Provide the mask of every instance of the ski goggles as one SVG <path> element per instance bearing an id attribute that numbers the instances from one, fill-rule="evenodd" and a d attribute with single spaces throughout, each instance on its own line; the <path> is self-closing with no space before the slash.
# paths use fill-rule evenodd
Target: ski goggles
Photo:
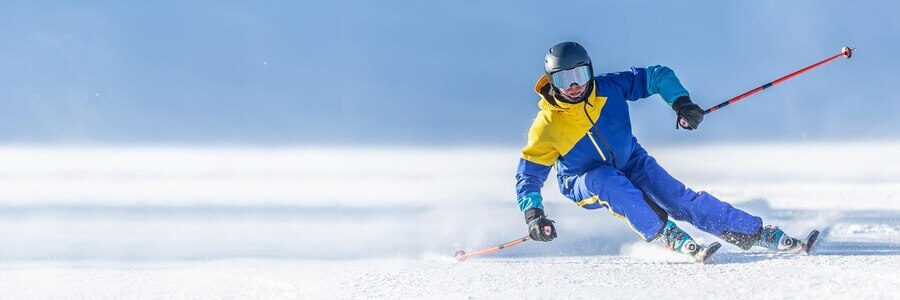
<path id="1" fill-rule="evenodd" d="M 550 74 L 551 84 L 557 88 L 562 89 L 566 89 L 570 88 L 572 84 L 576 84 L 580 86 L 588 83 L 592 76 L 591 71 L 589 66 L 580 66 L 575 68 L 566 70 L 558 71 Z"/>

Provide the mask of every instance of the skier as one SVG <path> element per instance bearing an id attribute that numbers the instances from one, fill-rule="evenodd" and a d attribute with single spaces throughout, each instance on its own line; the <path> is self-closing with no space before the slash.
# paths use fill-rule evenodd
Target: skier
<path id="1" fill-rule="evenodd" d="M 774 226 L 763 226 L 761 218 L 743 211 L 705 192 L 695 192 L 670 175 L 645 151 L 632 134 L 627 100 L 633 101 L 659 94 L 676 113 L 676 126 L 689 130 L 697 129 L 704 116 L 703 110 L 695 104 L 672 70 L 664 66 L 634 68 L 626 72 L 602 74 L 594 77 L 592 62 L 586 50 L 576 42 L 564 42 L 553 46 L 545 56 L 545 74 L 539 78 L 534 88 L 541 98 L 538 104 L 540 109 L 528 133 L 528 141 L 522 152 L 516 175 L 518 204 L 525 217 L 531 239 L 546 242 L 558 237 L 553 222 L 544 213 L 540 191 L 552 167 L 556 167 L 560 192 L 584 209 L 606 208 L 615 216 L 622 219 L 647 242 L 661 240 L 668 249 L 690 255 L 698 261 L 705 262 L 720 246 L 717 242 L 703 248 L 669 218 L 689 223 L 745 250 L 757 245 L 774 251 L 789 252 L 798 251 L 807 245 Z M 816 238 L 810 235 L 809 244 Z"/>

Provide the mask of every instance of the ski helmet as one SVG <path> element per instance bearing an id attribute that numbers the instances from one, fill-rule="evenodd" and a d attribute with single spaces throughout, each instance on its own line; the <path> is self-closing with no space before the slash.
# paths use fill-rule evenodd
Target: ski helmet
<path id="1" fill-rule="evenodd" d="M 544 66 L 546 75 L 550 81 L 554 92 L 559 100 L 570 103 L 578 103 L 587 99 L 593 86 L 593 70 L 591 60 L 585 48 L 575 42 L 562 42 L 551 47 L 545 56 L 545 61 Z M 553 74 L 558 72 L 570 70 L 586 65 L 587 74 L 590 78 L 587 83 L 588 85 L 584 93 L 579 98 L 575 99 L 570 98 L 558 90 L 558 86 L 553 84 Z"/>

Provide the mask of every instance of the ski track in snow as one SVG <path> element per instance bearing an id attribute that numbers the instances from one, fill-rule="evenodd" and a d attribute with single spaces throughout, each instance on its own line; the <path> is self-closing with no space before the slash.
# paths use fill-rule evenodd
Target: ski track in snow
<path id="1" fill-rule="evenodd" d="M 745 251 L 726 244 L 707 266 L 696 264 L 653 243 L 641 243 L 625 224 L 602 210 L 584 211 L 558 195 L 556 184 L 549 179 L 544 191 L 547 213 L 556 220 L 560 238 L 550 243 L 531 242 L 458 264 L 451 256 L 457 249 L 473 250 L 516 239 L 526 233 L 512 191 L 516 149 L 397 150 L 393 149 L 340 150 L 316 148 L 260 149 L 178 148 L 87 148 L 61 149 L 0 146 L 0 237 L 0 295 L 9 299 L 307 298 L 617 298 L 621 299 L 672 298 L 752 298 L 891 299 L 900 296 L 900 163 L 900 143 L 870 142 L 866 143 L 791 145 L 742 145 L 649 149 L 665 168 L 695 189 L 708 191 L 801 238 L 811 229 L 823 230 L 814 256 Z M 714 237 L 682 224 L 701 244 L 718 240 Z M 853 157 L 851 163 L 834 157 Z"/>

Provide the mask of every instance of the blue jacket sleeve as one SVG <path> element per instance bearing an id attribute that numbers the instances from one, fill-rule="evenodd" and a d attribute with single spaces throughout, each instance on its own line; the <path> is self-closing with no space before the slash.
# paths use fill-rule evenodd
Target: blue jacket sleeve
<path id="1" fill-rule="evenodd" d="M 682 85 L 671 69 L 667 67 L 657 65 L 644 68 L 632 68 L 630 72 L 622 72 L 607 74 L 601 76 L 621 91 L 627 100 L 636 100 L 648 97 L 655 94 L 660 94 L 666 103 L 672 105 L 676 99 L 682 96 L 689 96 L 688 92 Z"/>
<path id="2" fill-rule="evenodd" d="M 636 100 L 648 97 L 652 94 L 648 94 L 646 70 L 645 68 L 632 68 L 630 72 L 620 72 L 604 74 L 596 78 L 603 83 L 610 83 L 610 85 L 621 92 L 626 100 Z"/>
<path id="3" fill-rule="evenodd" d="M 657 65 L 657 66 L 646 67 L 647 89 L 649 94 L 660 94 L 664 101 L 671 106 L 679 97 L 685 96 L 689 96 L 689 94 L 671 69 L 667 67 Z"/>
<path id="4" fill-rule="evenodd" d="M 542 198 L 540 191 L 550 172 L 551 166 L 546 166 L 539 164 L 533 163 L 525 159 L 520 159 L 517 171 L 516 178 L 517 182 L 516 186 L 518 201 L 518 206 L 523 213 L 530 208 L 536 208 L 543 209 Z"/>

